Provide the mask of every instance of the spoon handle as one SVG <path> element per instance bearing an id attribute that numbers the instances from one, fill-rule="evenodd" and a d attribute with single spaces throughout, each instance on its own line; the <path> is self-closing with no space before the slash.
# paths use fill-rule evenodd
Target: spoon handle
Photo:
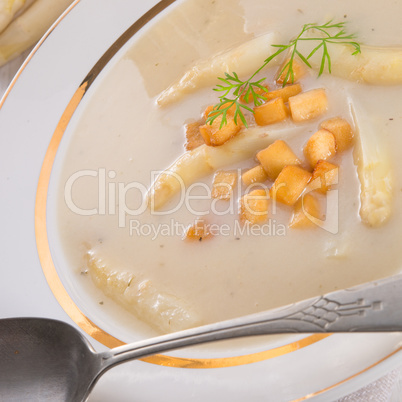
<path id="1" fill-rule="evenodd" d="M 347 289 L 334 292 L 302 301 L 283 307 L 234 319 L 153 338 L 112 349 L 101 354 L 103 370 L 126 361 L 192 345 L 239 337 L 272 334 L 299 333 L 370 332 L 397 332 L 402 331 L 402 302 L 402 274 L 393 277 Z"/>

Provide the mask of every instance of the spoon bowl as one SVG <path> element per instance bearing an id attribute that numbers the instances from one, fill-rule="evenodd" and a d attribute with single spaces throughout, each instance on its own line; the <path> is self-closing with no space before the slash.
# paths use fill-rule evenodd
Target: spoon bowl
<path id="1" fill-rule="evenodd" d="M 9 401 L 41 401 L 45 400 L 54 401 L 82 400 L 89 390 L 88 378 L 94 378 L 99 370 L 101 359 L 83 335 L 74 328 L 64 322 L 46 319 L 30 318 L 0 320 L 0 361 L 0 384 L 2 400 Z"/>

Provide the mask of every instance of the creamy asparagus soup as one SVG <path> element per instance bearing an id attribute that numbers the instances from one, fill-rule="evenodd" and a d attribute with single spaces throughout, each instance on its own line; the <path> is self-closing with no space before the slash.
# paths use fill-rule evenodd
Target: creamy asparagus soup
<path id="1" fill-rule="evenodd" d="M 180 2 L 134 39 L 122 57 L 100 77 L 84 99 L 69 138 L 62 169 L 58 205 L 59 232 L 75 282 L 109 313 L 136 323 L 141 322 L 163 333 L 260 311 L 397 273 L 401 266 L 400 240 L 402 224 L 402 170 L 400 162 L 402 142 L 402 42 L 402 27 L 398 20 L 402 12 L 402 3 L 381 4 L 371 0 L 339 1 L 307 0 L 284 3 L 263 0 L 245 1 L 240 0 L 190 1 Z"/>

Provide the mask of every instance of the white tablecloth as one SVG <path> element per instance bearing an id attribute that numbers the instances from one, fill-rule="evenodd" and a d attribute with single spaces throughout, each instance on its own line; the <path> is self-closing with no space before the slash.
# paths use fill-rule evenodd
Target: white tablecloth
<path id="1" fill-rule="evenodd" d="M 338 402 L 398 402 L 402 401 L 402 369 L 394 370 L 378 380 L 370 384 L 356 392 L 337 401 Z"/>

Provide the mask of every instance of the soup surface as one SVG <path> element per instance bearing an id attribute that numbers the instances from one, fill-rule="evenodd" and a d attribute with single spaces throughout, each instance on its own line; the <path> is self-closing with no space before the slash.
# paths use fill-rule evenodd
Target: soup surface
<path id="1" fill-rule="evenodd" d="M 78 117 L 65 140 L 66 150 L 61 174 L 58 204 L 58 222 L 60 237 L 74 277 L 93 298 L 118 316 L 121 307 L 109 299 L 104 287 L 99 290 L 90 275 L 84 275 L 88 270 L 88 250 L 100 265 L 114 271 L 131 274 L 138 283 L 152 284 L 152 289 L 183 304 L 196 323 L 209 323 L 264 310 L 335 290 L 394 274 L 401 268 L 400 240 L 402 229 L 402 169 L 400 163 L 402 144 L 402 114 L 400 104 L 402 86 L 381 86 L 361 84 L 325 74 L 319 78 L 314 70 L 301 81 L 304 91 L 325 87 L 329 103 L 327 113 L 299 126 L 288 120 L 266 128 L 268 134 L 279 132 L 300 160 L 304 160 L 303 147 L 322 121 L 340 115 L 358 130 L 350 110 L 350 102 L 362 104 L 386 151 L 386 157 L 393 169 L 393 191 L 392 214 L 387 223 L 375 228 L 363 224 L 360 217 L 360 186 L 351 148 L 330 161 L 340 166 L 339 183 L 327 196 L 325 219 L 332 217 L 331 225 L 304 230 L 289 229 L 292 208 L 278 204 L 275 210 L 271 209 L 266 223 L 248 231 L 239 219 L 238 202 L 246 188 L 239 182 L 230 201 L 213 200 L 208 194 L 214 175 L 204 177 L 186 191 L 183 200 L 177 194 L 157 213 L 151 211 L 143 200 L 157 173 L 170 166 L 184 151 L 184 125 L 199 119 L 206 106 L 217 103 L 217 94 L 210 87 L 202 88 L 165 107 L 157 106 L 156 97 L 197 62 L 271 31 L 278 33 L 279 43 L 286 43 L 296 35 L 306 22 L 348 21 L 347 30 L 357 33 L 359 42 L 379 46 L 401 46 L 402 27 L 398 19 L 402 13 L 402 2 L 389 2 L 387 7 L 374 0 L 335 1 L 311 0 L 280 2 L 261 0 L 189 0 L 180 2 L 137 36 L 121 58 L 101 76 L 85 97 Z M 205 240 L 192 242 L 184 239 L 187 228 L 200 218 L 217 225 L 218 233 Z M 224 169 L 244 172 L 257 164 L 253 157 Z M 271 67 L 260 73 L 272 84 L 277 67 Z M 146 319 L 147 309 L 133 315 L 131 320 Z"/>

